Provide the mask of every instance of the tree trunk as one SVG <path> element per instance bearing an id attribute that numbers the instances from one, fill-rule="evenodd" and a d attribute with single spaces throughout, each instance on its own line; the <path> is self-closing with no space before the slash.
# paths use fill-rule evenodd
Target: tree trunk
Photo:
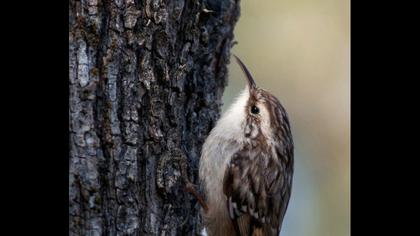
<path id="1" fill-rule="evenodd" d="M 69 160 L 69 235 L 198 235 L 201 229 L 200 207 L 195 199 L 185 191 L 182 179 L 182 166 L 186 164 L 188 178 L 197 185 L 200 152 L 203 142 L 219 116 L 222 94 L 226 83 L 227 69 L 233 37 L 233 28 L 239 16 L 239 0 L 114 0 L 69 0 L 69 85 L 70 89 L 69 108 L 70 153 Z"/>

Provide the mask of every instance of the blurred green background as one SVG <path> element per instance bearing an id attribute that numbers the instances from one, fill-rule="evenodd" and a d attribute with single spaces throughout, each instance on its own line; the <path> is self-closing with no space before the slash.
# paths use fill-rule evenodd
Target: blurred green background
<path id="1" fill-rule="evenodd" d="M 268 0 L 260 1 L 241 1 L 241 15 L 235 29 L 235 40 L 239 43 L 231 50 L 242 59 L 250 70 L 259 86 L 268 90 L 278 97 L 289 114 L 295 143 L 295 172 L 291 199 L 283 225 L 282 236 L 350 236 L 350 55 L 350 0 Z M 229 69 L 229 84 L 225 91 L 223 111 L 231 104 L 233 100 L 245 86 L 245 80 L 239 67 L 232 57 Z"/>

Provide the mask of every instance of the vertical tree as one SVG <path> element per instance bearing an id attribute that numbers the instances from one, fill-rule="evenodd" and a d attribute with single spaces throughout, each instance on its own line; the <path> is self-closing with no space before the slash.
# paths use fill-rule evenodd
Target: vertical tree
<path id="1" fill-rule="evenodd" d="M 69 178 L 69 235 L 197 235 L 202 228 L 197 201 L 184 190 L 181 167 L 185 164 L 191 181 L 197 183 L 199 158 L 202 144 L 219 116 L 222 94 L 226 84 L 227 68 L 233 36 L 233 28 L 239 16 L 239 4 L 236 0 L 69 0 L 69 85 L 70 89 L 69 108 L 70 151 L 69 158 L 70 169 Z"/>

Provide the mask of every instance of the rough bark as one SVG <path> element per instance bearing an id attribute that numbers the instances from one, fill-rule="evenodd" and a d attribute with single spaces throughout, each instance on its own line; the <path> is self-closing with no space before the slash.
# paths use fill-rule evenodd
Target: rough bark
<path id="1" fill-rule="evenodd" d="M 106 0 L 69 0 L 69 85 L 70 89 L 69 108 L 70 151 L 69 158 L 69 235 L 197 235 L 201 229 L 200 208 L 195 199 L 184 190 L 180 167 L 184 162 L 191 182 L 197 183 L 199 158 L 202 144 L 219 116 L 222 94 L 226 83 L 227 67 L 233 36 L 233 28 L 239 16 L 239 4 L 237 0 L 176 0 Z"/>

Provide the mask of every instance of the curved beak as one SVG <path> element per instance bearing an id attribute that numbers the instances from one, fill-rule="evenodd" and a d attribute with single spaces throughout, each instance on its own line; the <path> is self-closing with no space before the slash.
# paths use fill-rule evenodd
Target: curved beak
<path id="1" fill-rule="evenodd" d="M 233 54 L 233 55 L 237 61 L 244 73 L 247 79 L 248 85 L 250 90 L 256 88 L 256 84 L 252 76 L 244 64 L 237 56 Z"/>

